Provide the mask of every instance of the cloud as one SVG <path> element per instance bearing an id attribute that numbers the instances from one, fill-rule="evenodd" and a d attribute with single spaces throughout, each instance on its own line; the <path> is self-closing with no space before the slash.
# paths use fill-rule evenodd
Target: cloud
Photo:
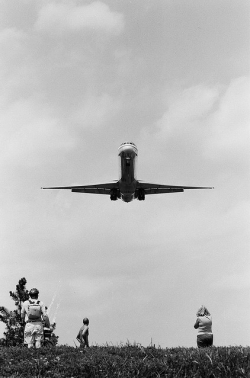
<path id="1" fill-rule="evenodd" d="M 164 139 L 170 136 L 177 136 L 181 132 L 185 131 L 192 132 L 193 129 L 201 126 L 204 118 L 206 118 L 211 111 L 218 97 L 218 88 L 214 87 L 207 87 L 204 85 L 198 85 L 185 89 L 172 98 L 167 101 L 167 109 L 161 118 L 157 121 L 156 125 L 159 137 Z"/>
<path id="2" fill-rule="evenodd" d="M 72 278 L 69 283 L 69 285 L 73 293 L 79 297 L 90 298 L 97 297 L 112 287 L 113 284 L 111 279 L 102 277 L 89 278 L 87 277 L 80 277 L 76 278 Z"/>
<path id="3" fill-rule="evenodd" d="M 0 34 L 0 44 L 1 54 L 3 54 L 3 59 L 1 59 L 1 63 L 7 61 L 9 65 L 11 62 L 12 66 L 16 66 L 16 60 L 20 53 L 23 53 L 23 43 L 26 39 L 26 34 L 23 32 L 14 28 L 7 28 L 3 30 L 2 30 Z"/>
<path id="4" fill-rule="evenodd" d="M 20 94 L 20 89 L 25 82 L 30 82 L 32 88 L 37 79 L 33 73 L 33 68 L 28 62 L 30 53 L 29 50 L 29 39 L 27 35 L 23 32 L 14 28 L 6 28 L 0 32 L 0 52 L 1 56 L 0 65 L 1 88 L 0 92 L 7 100 L 9 97 L 16 97 L 19 92 Z"/>
<path id="5" fill-rule="evenodd" d="M 53 2 L 46 5 L 40 9 L 39 15 L 34 28 L 39 31 L 54 31 L 56 34 L 65 31 L 74 31 L 85 30 L 100 31 L 110 33 L 119 34 L 122 30 L 124 26 L 124 22 L 123 15 L 117 12 L 111 11 L 107 5 L 99 1 L 96 1 L 86 5 L 77 6 L 72 3 L 57 3 Z"/>
<path id="6" fill-rule="evenodd" d="M 66 127 L 60 123 L 58 119 L 52 116 L 46 108 L 39 105 L 31 99 L 26 100 L 20 100 L 12 103 L 0 114 L 0 123 L 5 126 L 0 132 L 1 138 L 1 150 L 0 154 L 2 162 L 16 165 L 35 166 L 50 159 L 52 153 L 60 151 L 66 152 L 75 147 L 75 140 L 72 134 L 70 135 Z"/>
<path id="7" fill-rule="evenodd" d="M 250 287 L 250 271 L 245 271 L 247 272 L 234 273 L 226 275 L 217 281 L 212 284 L 212 288 L 213 287 L 217 289 L 228 290 L 238 290 L 249 289 Z"/>
<path id="8" fill-rule="evenodd" d="M 250 157 L 249 147 L 250 137 L 250 83 L 248 77 L 233 78 L 227 85 L 200 85 L 180 90 L 168 96 L 164 95 L 162 101 L 165 101 L 165 110 L 162 116 L 155 120 L 152 127 L 143 129 L 141 133 L 142 144 L 146 146 L 149 142 L 158 160 L 168 159 L 168 173 L 178 180 L 178 172 L 187 182 L 193 176 L 206 178 L 214 172 L 221 185 L 223 176 L 227 182 L 229 176 L 242 174 L 243 179 L 237 185 L 246 189 L 249 185 L 248 181 Z M 230 173 L 226 168 L 226 164 L 230 164 Z M 174 168 L 178 163 L 178 171 Z M 215 180 L 212 186 L 216 186 Z M 206 172 L 202 167 L 206 167 Z"/>
<path id="9" fill-rule="evenodd" d="M 81 127 L 87 127 L 89 126 L 94 127 L 98 127 L 107 125 L 110 119 L 115 116 L 122 107 L 121 102 L 119 99 L 114 98 L 106 93 L 101 94 L 103 95 L 97 96 L 93 96 L 89 95 L 89 97 L 80 104 L 78 109 L 72 117 L 74 121 L 81 125 Z"/>
<path id="10" fill-rule="evenodd" d="M 204 152 L 206 156 L 213 160 L 223 159 L 234 159 L 236 155 L 244 156 L 250 158 L 249 153 L 250 129 L 250 110 L 249 106 L 250 100 L 250 79 L 247 77 L 242 77 L 232 80 L 225 93 L 220 96 L 220 103 L 218 109 L 210 116 L 209 123 L 210 134 L 209 138 L 206 142 Z M 246 161 L 250 162 L 247 158 Z"/>
<path id="11" fill-rule="evenodd" d="M 200 136 L 203 140 L 204 154 L 208 157 L 214 159 L 220 159 L 222 154 L 231 154 L 235 152 L 248 151 L 250 132 L 250 112 L 249 108 L 250 98 L 250 81 L 248 77 L 240 77 L 235 79 L 226 87 L 216 85 L 212 87 L 210 86 L 200 85 L 184 89 L 167 100 L 166 105 L 167 109 L 159 120 L 155 121 L 155 135 L 158 140 L 165 141 L 170 138 L 179 139 L 181 135 L 188 134 L 196 138 L 196 142 Z"/>

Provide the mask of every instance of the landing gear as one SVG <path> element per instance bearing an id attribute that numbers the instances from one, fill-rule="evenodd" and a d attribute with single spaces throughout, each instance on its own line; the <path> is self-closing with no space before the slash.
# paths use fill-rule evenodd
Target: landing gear
<path id="1" fill-rule="evenodd" d="M 137 199 L 140 201 L 145 200 L 145 193 L 144 189 L 138 189 L 137 195 Z"/>
<path id="2" fill-rule="evenodd" d="M 118 189 L 114 188 L 110 190 L 110 199 L 111 201 L 115 201 L 119 199 L 117 198 L 120 198 L 120 193 Z"/>

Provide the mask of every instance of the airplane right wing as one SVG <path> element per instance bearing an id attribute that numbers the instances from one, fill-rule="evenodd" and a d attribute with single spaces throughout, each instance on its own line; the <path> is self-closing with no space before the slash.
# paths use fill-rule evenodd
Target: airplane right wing
<path id="1" fill-rule="evenodd" d="M 41 189 L 67 189 L 72 191 L 70 192 L 86 193 L 99 194 L 103 194 L 110 195 L 111 190 L 114 189 L 118 189 L 118 183 L 116 182 L 112 182 L 114 183 L 107 183 L 92 185 L 74 186 L 54 187 L 46 187 Z"/>
<path id="2" fill-rule="evenodd" d="M 169 193 L 182 192 L 187 189 L 213 189 L 213 187 L 202 187 L 186 186 L 182 186 L 166 185 L 149 183 L 145 183 L 138 181 L 137 186 L 138 189 L 142 189 L 144 191 L 145 195 L 154 194 L 160 194 Z"/>

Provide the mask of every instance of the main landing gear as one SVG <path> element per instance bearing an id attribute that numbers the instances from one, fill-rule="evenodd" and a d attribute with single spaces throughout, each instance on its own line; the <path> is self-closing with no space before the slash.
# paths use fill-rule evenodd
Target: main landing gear
<path id="1" fill-rule="evenodd" d="M 114 201 L 119 200 L 117 199 L 121 197 L 119 190 L 115 188 L 114 188 L 110 190 L 110 200 L 112 201 Z"/>
<path id="2" fill-rule="evenodd" d="M 138 189 L 137 195 L 137 199 L 140 201 L 145 200 L 145 193 L 144 189 L 140 189 L 142 188 Z"/>

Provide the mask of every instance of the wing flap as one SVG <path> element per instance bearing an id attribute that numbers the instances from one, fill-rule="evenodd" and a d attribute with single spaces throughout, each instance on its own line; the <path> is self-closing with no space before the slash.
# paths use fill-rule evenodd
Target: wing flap
<path id="1" fill-rule="evenodd" d="M 185 190 L 183 189 L 176 189 L 178 188 L 172 189 L 155 188 L 148 188 L 150 189 L 145 189 L 145 195 L 154 194 L 160 194 L 171 193 L 182 192 Z"/>
<path id="2" fill-rule="evenodd" d="M 213 189 L 213 187 L 204 187 L 184 186 L 167 185 L 148 183 L 138 182 L 137 184 L 137 188 L 139 189 L 143 189 L 145 191 L 145 195 L 152 194 L 159 194 L 170 193 L 183 192 L 184 190 L 191 189 Z"/>
<path id="3" fill-rule="evenodd" d="M 97 187 L 99 188 L 87 188 L 81 189 L 73 188 L 72 187 L 71 192 L 79 193 L 83 193 L 98 194 L 103 194 L 110 195 L 110 190 L 112 189 L 103 188 Z"/>
<path id="4" fill-rule="evenodd" d="M 91 185 L 72 186 L 54 187 L 46 187 L 41 189 L 63 189 L 70 190 L 73 192 L 83 193 L 100 194 L 104 194 L 109 195 L 111 189 L 118 188 L 118 183 L 116 182 L 112 182 L 114 183 L 107 183 Z"/>

